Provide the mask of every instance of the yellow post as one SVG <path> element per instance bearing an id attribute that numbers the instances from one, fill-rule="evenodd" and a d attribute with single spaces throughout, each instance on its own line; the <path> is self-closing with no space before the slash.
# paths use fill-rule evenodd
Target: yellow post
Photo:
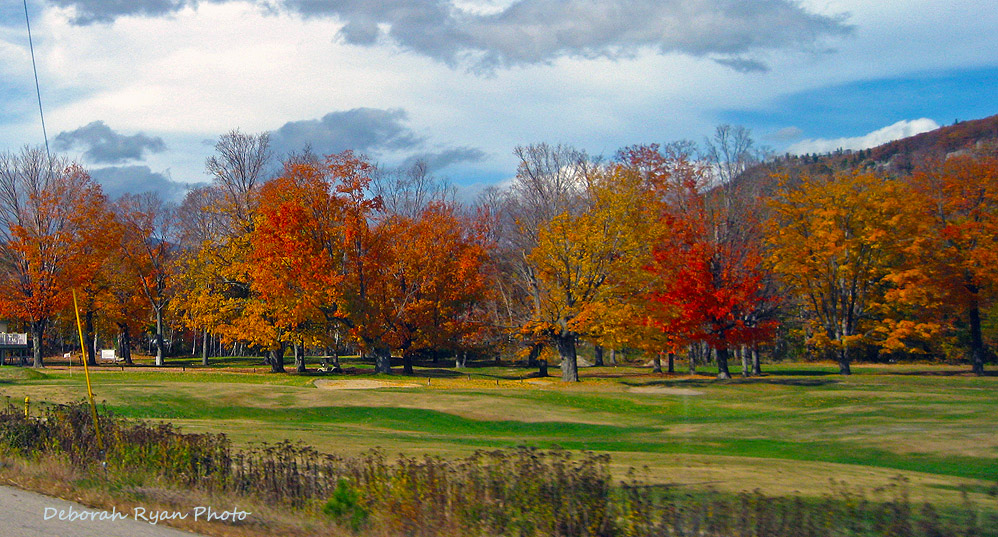
<path id="1" fill-rule="evenodd" d="M 29 406 L 30 400 L 29 396 L 25 396 L 24 405 L 24 414 L 25 418 L 29 417 Z"/>
<path id="2" fill-rule="evenodd" d="M 103 453 L 104 449 L 101 432 L 99 426 L 98 418 L 90 381 L 88 366 L 86 358 L 86 349 L 80 320 L 76 296 L 74 288 L 73 293 L 74 307 L 82 353 L 81 360 L 83 362 L 87 386 L 88 396 L 94 424 L 98 449 Z"/>

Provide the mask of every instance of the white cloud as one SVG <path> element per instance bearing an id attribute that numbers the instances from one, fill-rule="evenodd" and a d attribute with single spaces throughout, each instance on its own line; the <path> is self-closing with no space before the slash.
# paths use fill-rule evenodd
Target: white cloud
<path id="1" fill-rule="evenodd" d="M 995 65 L 994 52 L 998 39 L 994 29 L 998 23 L 998 13 L 992 0 L 906 0 L 897 2 L 861 0 L 803 0 L 802 5 L 806 8 L 822 14 L 847 13 L 855 28 L 852 38 L 836 40 L 833 54 L 808 57 L 798 55 L 789 61 L 801 63 L 784 75 L 805 89 L 846 83 L 858 80 L 871 80 L 946 70 Z"/>
<path id="2" fill-rule="evenodd" d="M 701 57 L 719 55 L 718 61 L 737 70 L 766 70 L 761 61 L 741 56 L 764 50 L 812 48 L 826 37 L 850 34 L 851 30 L 841 15 L 821 15 L 808 10 L 793 0 L 736 0 L 521 0 L 501 3 L 461 2 L 450 0 L 282 0 L 248 0 L 266 11 L 288 11 L 309 18 L 333 17 L 343 23 L 334 35 L 353 45 L 381 46 L 387 38 L 406 49 L 452 65 L 461 64 L 485 71 L 519 65 L 547 63 L 564 56 L 617 58 L 629 57 L 646 48 Z M 62 7 L 73 24 L 113 23 L 118 20 L 171 15 L 225 0 L 142 0 L 126 2 L 106 2 L 99 0 L 48 0 Z"/>
<path id="3" fill-rule="evenodd" d="M 347 42 L 359 45 L 378 45 L 385 36 L 406 49 L 452 64 L 460 64 L 486 71 L 520 65 L 548 63 L 564 56 L 591 58 L 629 58 L 644 49 L 702 57 L 718 55 L 718 61 L 739 71 L 759 71 L 767 68 L 760 60 L 741 56 L 774 49 L 812 49 L 827 37 L 847 35 L 852 31 L 841 15 L 819 15 L 790 0 L 731 0 L 639 0 L 594 2 L 590 0 L 517 0 L 487 14 L 452 9 L 454 4 L 447 0 L 412 2 L 326 2 L 311 0 L 285 0 L 285 6 L 307 17 L 335 16 L 347 23 L 337 34 Z"/>
<path id="4" fill-rule="evenodd" d="M 875 147 L 893 141 L 936 129 L 940 127 L 934 120 L 926 118 L 921 118 L 914 120 L 903 120 L 883 128 L 874 131 L 863 136 L 832 139 L 810 139 L 799 142 L 789 147 L 787 151 L 792 154 L 827 153 L 840 149 L 851 150 L 860 150 Z"/>
<path id="5" fill-rule="evenodd" d="M 200 143 L 237 127 L 248 133 L 275 130 L 286 124 L 356 109 L 405 110 L 411 135 L 425 143 L 418 151 L 430 154 L 471 147 L 485 156 L 452 163 L 447 172 L 471 181 L 508 176 L 517 169 L 512 147 L 536 142 L 565 143 L 605 156 L 628 144 L 704 138 L 717 123 L 734 122 L 723 114 L 729 111 L 765 111 L 783 97 L 816 89 L 890 77 L 918 76 L 917 68 L 939 70 L 992 64 L 998 34 L 985 30 L 998 24 L 998 13 L 982 0 L 913 0 L 909 3 L 854 0 L 642 0 L 613 2 L 533 0 L 320 0 L 293 3 L 289 0 L 142 0 L 130 3 L 89 0 L 46 0 L 32 21 L 48 133 L 59 133 L 102 120 L 119 132 L 162 138 L 165 151 L 144 154 L 143 164 L 189 182 L 204 180 L 204 160 L 213 145 Z M 0 30 L 0 86 L 11 89 L 0 95 L 0 150 L 42 142 L 21 9 Z M 420 41 L 419 24 L 412 13 L 384 6 L 451 5 L 451 19 L 489 31 L 446 42 Z M 497 69 L 486 77 L 450 66 L 447 42 L 477 53 L 496 52 Z M 704 22 L 656 37 L 654 29 L 669 22 L 682 5 L 721 17 L 712 25 Z M 353 20 L 356 39 L 363 39 L 364 14 L 374 14 L 380 38 L 369 44 L 353 45 L 335 37 Z M 802 31 L 846 14 L 855 29 L 851 37 L 837 38 L 834 30 L 809 37 Z M 784 144 L 802 140 L 810 124 L 792 119 L 765 127 L 751 124 L 757 134 L 795 124 L 806 131 L 775 133 Z M 312 16 L 260 9 L 264 3 L 279 7 L 309 4 L 327 8 Z M 376 155 L 385 164 L 395 164 L 414 154 L 403 147 Z M 950 117 L 932 110 L 917 110 L 873 123 L 884 125 L 901 117 Z M 765 15 L 786 12 L 794 24 L 771 36 L 758 36 L 786 18 Z M 640 7 L 657 16 L 633 27 L 623 24 Z M 610 4 L 629 8 L 606 19 L 599 15 Z M 823 104 L 848 112 L 848 99 Z M 529 36 L 539 32 L 534 40 L 510 40 L 511 32 Z M 813 52 L 826 44 L 838 50 L 834 53 Z M 717 35 L 696 29 L 710 27 L 724 30 Z M 73 24 L 83 13 L 92 24 Z M 615 55 L 615 38 L 627 54 Z M 540 16 L 553 24 L 534 24 Z"/>

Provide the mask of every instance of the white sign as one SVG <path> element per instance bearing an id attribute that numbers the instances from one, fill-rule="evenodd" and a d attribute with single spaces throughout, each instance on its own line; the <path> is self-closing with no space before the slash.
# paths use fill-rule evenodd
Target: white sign
<path id="1" fill-rule="evenodd" d="M 114 349 L 102 349 L 100 357 L 102 361 L 112 361 L 112 362 L 116 360 L 115 351 Z"/>
<path id="2" fill-rule="evenodd" d="M 28 346 L 28 333 L 12 333 L 0 332 L 0 345 L 5 346 Z"/>

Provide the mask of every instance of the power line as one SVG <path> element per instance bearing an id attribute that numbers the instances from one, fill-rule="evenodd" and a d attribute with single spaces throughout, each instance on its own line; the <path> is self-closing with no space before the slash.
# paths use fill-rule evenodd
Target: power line
<path id="1" fill-rule="evenodd" d="M 40 116 L 47 157 L 51 164 L 51 156 L 49 150 L 49 143 L 47 137 L 47 133 L 45 125 L 38 75 L 30 27 L 30 23 L 28 13 L 28 8 L 26 0 L 23 0 L 26 24 L 29 42 L 29 46 L 32 62 L 33 71 Z"/>

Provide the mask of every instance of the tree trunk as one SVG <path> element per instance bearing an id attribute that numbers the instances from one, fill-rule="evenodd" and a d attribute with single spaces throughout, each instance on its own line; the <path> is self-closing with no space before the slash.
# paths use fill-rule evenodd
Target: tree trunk
<path id="1" fill-rule="evenodd" d="M 409 376 L 414 376 L 414 365 L 413 354 L 407 350 L 402 350 L 403 366 L 403 374 Z"/>
<path id="2" fill-rule="evenodd" d="M 756 376 L 760 376 L 762 374 L 761 369 L 760 358 L 759 351 L 757 346 L 753 346 L 751 351 L 752 355 L 752 375 Z"/>
<path id="3" fill-rule="evenodd" d="M 155 309 L 156 330 L 155 339 L 156 351 L 155 366 L 164 366 L 164 352 L 163 329 L 163 321 L 161 309 Z M 282 350 L 282 362 L 283 360 L 283 348 Z"/>
<path id="4" fill-rule="evenodd" d="M 455 354 L 455 368 L 460 369 L 465 368 L 467 363 L 467 354 L 464 350 Z"/>
<path id="5" fill-rule="evenodd" d="M 688 354 L 689 372 L 691 375 L 696 373 L 696 354 L 694 349 L 694 345 L 691 344 L 688 348 Z"/>
<path id="6" fill-rule="evenodd" d="M 166 328 L 170 330 L 169 331 L 170 338 L 164 338 L 165 351 L 165 355 L 175 356 L 174 344 L 177 340 L 173 325 Z"/>
<path id="7" fill-rule="evenodd" d="M 391 357 L 390 348 L 378 346 L 374 348 L 375 360 L 375 372 L 379 374 L 391 374 Z"/>
<path id="8" fill-rule="evenodd" d="M 281 373 L 285 372 L 284 362 L 285 348 L 285 344 L 281 341 L 277 346 L 277 348 L 270 348 L 268 355 L 268 361 L 271 366 L 271 371 L 274 373 Z"/>
<path id="9" fill-rule="evenodd" d="M 294 356 L 296 372 L 299 373 L 305 373 L 307 372 L 305 360 L 304 346 L 300 343 L 294 343 Z"/>
<path id="10" fill-rule="evenodd" d="M 604 366 L 604 348 L 600 345 L 594 345 L 594 366 Z"/>
<path id="11" fill-rule="evenodd" d="M 530 348 L 527 359 L 527 367 L 539 367 L 538 358 L 542 349 L 543 349 L 543 345 L 539 343 L 533 343 Z"/>
<path id="12" fill-rule="evenodd" d="M 43 361 L 42 344 L 44 332 L 46 325 L 46 321 L 35 321 L 30 323 L 30 328 L 32 336 L 33 346 L 33 367 L 38 368 L 44 367 Z"/>
<path id="13" fill-rule="evenodd" d="M 741 345 L 738 352 L 739 352 L 742 364 L 742 377 L 749 377 L 751 373 L 750 374 L 750 369 L 749 356 L 748 349 L 746 345 Z"/>
<path id="14" fill-rule="evenodd" d="M 838 354 L 838 358 L 840 370 L 840 374 L 845 375 L 851 375 L 850 358 L 849 353 L 847 347 L 843 345 Z"/>
<path id="15" fill-rule="evenodd" d="M 578 382 L 578 367 L 576 351 L 576 339 L 574 334 L 560 334 L 555 337 L 561 361 L 562 382 Z"/>
<path id="16" fill-rule="evenodd" d="M 126 323 L 119 323 L 119 335 L 118 339 L 119 341 L 118 346 L 121 357 L 127 365 L 133 365 L 131 354 L 131 342 L 130 329 Z"/>
<path id="17" fill-rule="evenodd" d="M 729 352 L 727 347 L 721 347 L 716 350 L 716 358 L 718 370 L 717 379 L 730 379 L 731 377 L 728 367 L 728 362 Z"/>
<path id="18" fill-rule="evenodd" d="M 84 324 L 83 329 L 84 333 L 85 351 L 87 363 L 90 366 L 97 366 L 96 355 L 96 343 L 94 335 L 94 310 L 87 310 L 84 315 Z"/>
<path id="19" fill-rule="evenodd" d="M 617 359 L 616 357 L 617 353 L 616 349 L 611 349 L 608 362 L 610 365 L 615 366 L 617 365 Z"/>
<path id="20" fill-rule="evenodd" d="M 661 360 L 661 353 L 656 353 L 653 357 L 653 373 L 662 373 Z"/>
<path id="21" fill-rule="evenodd" d="M 202 343 L 202 359 L 201 361 L 203 366 L 208 366 L 209 364 L 208 360 L 210 352 L 209 348 L 210 348 L 211 341 L 209 335 L 209 333 L 206 328 L 203 332 Z"/>
<path id="22" fill-rule="evenodd" d="M 968 313 L 970 326 L 971 346 L 972 372 L 977 375 L 982 376 L 984 375 L 985 350 L 982 337 L 980 311 L 978 301 L 975 296 L 971 303 Z"/>
<path id="23" fill-rule="evenodd" d="M 667 369 L 669 373 L 675 373 L 675 352 L 669 352 L 667 356 L 668 362 L 668 369 Z"/>

